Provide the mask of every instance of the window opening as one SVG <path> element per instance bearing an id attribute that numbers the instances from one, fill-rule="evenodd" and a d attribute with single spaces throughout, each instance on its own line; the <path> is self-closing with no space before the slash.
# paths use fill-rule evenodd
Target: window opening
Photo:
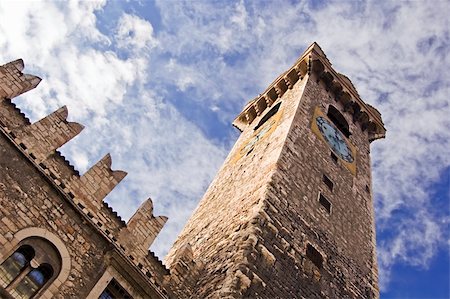
<path id="1" fill-rule="evenodd" d="M 324 174 L 323 173 L 323 177 L 322 179 L 324 183 L 329 189 L 331 191 L 333 191 L 334 183 Z"/>
<path id="2" fill-rule="evenodd" d="M 132 299 L 132 296 L 114 279 L 113 278 L 106 288 L 102 293 L 99 298 L 100 299 Z"/>
<path id="3" fill-rule="evenodd" d="M 339 162 L 338 161 L 338 158 L 332 151 L 330 155 L 330 156 L 335 163 Z"/>
<path id="4" fill-rule="evenodd" d="M 307 244 L 306 256 L 317 268 L 321 269 L 323 265 L 323 258 L 321 254 L 310 244 Z"/>
<path id="5" fill-rule="evenodd" d="M 257 130 L 259 128 L 266 122 L 274 115 L 278 112 L 279 108 L 280 108 L 281 102 L 280 102 L 274 106 L 270 111 L 266 113 L 256 126 L 254 129 L 255 130 Z"/>
<path id="6" fill-rule="evenodd" d="M 319 197 L 319 201 L 321 205 L 325 208 L 328 213 L 331 213 L 331 202 L 324 196 L 320 192 Z"/>
<path id="7" fill-rule="evenodd" d="M 28 266 L 30 262 L 33 258 L 35 254 L 34 250 L 31 246 L 23 245 L 16 250 L 8 259 L 4 261 L 0 267 L 0 281 L 2 286 L 5 287 L 11 283 L 14 279 L 18 277 L 21 272 Z"/>
<path id="8" fill-rule="evenodd" d="M 349 126 L 348 123 L 345 118 L 334 106 L 330 105 L 328 109 L 328 111 L 327 116 L 346 137 L 349 138 L 350 134 Z"/>
<path id="9" fill-rule="evenodd" d="M 375 298 L 375 296 L 369 287 L 366 287 L 365 292 L 365 298 L 370 299 Z"/>
<path id="10" fill-rule="evenodd" d="M 0 266 L 0 285 L 2 290 L 10 295 L 14 298 L 28 299 L 30 298 L 39 297 L 39 293 L 53 281 L 59 273 L 61 268 L 61 257 L 57 249 L 51 243 L 44 239 L 37 237 L 31 237 L 21 241 L 22 245 L 9 256 Z M 30 261 L 33 260 L 33 267 Z"/>
<path id="11" fill-rule="evenodd" d="M 45 284 L 53 275 L 53 268 L 48 264 L 42 264 L 37 268 L 32 270 L 19 282 L 15 288 L 15 292 L 16 292 L 19 298 L 30 298 L 36 294 Z"/>

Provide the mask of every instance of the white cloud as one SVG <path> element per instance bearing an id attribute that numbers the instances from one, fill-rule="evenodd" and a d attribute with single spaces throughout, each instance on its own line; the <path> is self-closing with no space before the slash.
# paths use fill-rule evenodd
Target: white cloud
<path id="1" fill-rule="evenodd" d="M 149 50 L 154 47 L 156 47 L 158 43 L 153 34 L 153 29 L 152 25 L 148 22 L 136 16 L 127 14 L 123 14 L 119 20 L 115 37 L 119 48 L 127 49 L 135 52 L 143 50 Z"/>
<path id="2" fill-rule="evenodd" d="M 107 37 L 101 35 L 95 26 L 94 10 L 100 8 L 99 3 L 90 2 L 70 3 L 66 10 L 61 10 L 60 6 L 55 3 L 23 2 L 5 2 L 0 9 L 2 15 L 0 19 L 0 31 L 6 38 L 0 41 L 2 60 L 11 60 L 22 56 L 27 64 L 28 71 L 32 71 L 45 78 L 39 88 L 29 95 L 24 96 L 27 106 L 31 108 L 32 117 L 41 117 L 62 105 L 68 104 L 72 116 L 79 117 L 86 117 L 88 112 L 96 111 L 103 115 L 109 101 L 115 103 L 120 102 L 126 89 L 137 77 L 135 65 L 140 65 L 135 61 L 125 61 L 118 59 L 115 53 L 96 50 L 95 45 L 99 42 L 109 41 Z"/>

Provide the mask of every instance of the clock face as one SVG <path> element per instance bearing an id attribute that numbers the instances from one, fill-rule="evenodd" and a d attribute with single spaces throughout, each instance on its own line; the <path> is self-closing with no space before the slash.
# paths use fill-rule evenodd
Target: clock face
<path id="1" fill-rule="evenodd" d="M 326 118 L 320 116 L 316 118 L 316 123 L 318 128 L 322 135 L 334 152 L 340 156 L 345 162 L 351 163 L 355 160 L 350 149 L 342 133 L 329 122 Z"/>

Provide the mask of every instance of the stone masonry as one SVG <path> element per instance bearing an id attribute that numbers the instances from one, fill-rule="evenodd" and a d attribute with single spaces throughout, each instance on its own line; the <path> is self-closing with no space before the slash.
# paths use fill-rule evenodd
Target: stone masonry
<path id="1" fill-rule="evenodd" d="M 291 68 L 282 74 L 260 95 L 248 103 L 232 124 L 243 132 L 166 258 L 166 266 L 148 249 L 167 220 L 165 216 L 154 216 L 152 199 L 145 200 L 126 224 L 103 200 L 127 174 L 123 171 L 111 169 L 112 160 L 109 153 L 82 175 L 56 150 L 83 130 L 83 125 L 67 121 L 68 109 L 63 107 L 32 124 L 11 100 L 17 96 L 36 87 L 41 78 L 21 73 L 24 67 L 22 59 L 0 66 L 0 298 L 176 298 L 185 299 L 240 298 L 288 299 L 343 298 L 379 298 L 375 242 L 374 213 L 371 189 L 370 142 L 385 136 L 385 129 L 378 111 L 362 101 L 351 81 L 335 71 L 319 46 L 314 42 Z M 330 123 L 325 135 L 316 123 L 320 117 Z M 344 158 L 341 147 L 345 148 L 352 159 Z"/>

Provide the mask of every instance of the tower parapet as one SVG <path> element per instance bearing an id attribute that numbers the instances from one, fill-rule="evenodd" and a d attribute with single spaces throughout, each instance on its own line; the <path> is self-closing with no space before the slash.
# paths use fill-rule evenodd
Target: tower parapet
<path id="1" fill-rule="evenodd" d="M 252 123 L 255 118 L 260 115 L 267 109 L 279 98 L 299 80 L 312 73 L 316 74 L 317 82 L 321 81 L 325 84 L 326 90 L 332 94 L 336 102 L 342 103 L 345 110 L 352 114 L 353 122 L 359 122 L 363 130 L 368 129 L 370 141 L 385 137 L 386 130 L 382 121 L 380 113 L 373 107 L 364 102 L 359 95 L 349 78 L 342 74 L 336 72 L 320 47 L 317 43 L 313 43 L 295 63 L 292 67 L 281 75 L 261 94 L 246 105 L 241 113 L 234 120 L 233 125 L 241 131 L 248 125 Z"/>

